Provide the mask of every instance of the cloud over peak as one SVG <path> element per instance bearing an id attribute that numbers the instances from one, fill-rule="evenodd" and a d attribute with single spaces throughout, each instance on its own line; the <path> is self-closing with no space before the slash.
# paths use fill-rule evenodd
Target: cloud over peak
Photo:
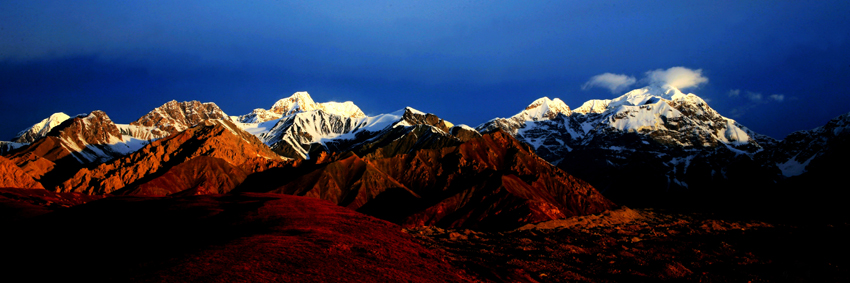
<path id="1" fill-rule="evenodd" d="M 684 89 L 698 86 L 699 85 L 708 82 L 708 78 L 702 75 L 702 69 L 698 69 L 694 70 L 683 67 L 673 67 L 666 70 L 659 69 L 646 72 L 646 79 L 650 84 L 657 85 L 667 85 L 675 87 L 679 89 Z"/>
<path id="2" fill-rule="evenodd" d="M 634 77 L 621 74 L 606 73 L 594 76 L 587 82 L 582 86 L 583 91 L 584 90 L 594 87 L 600 87 L 609 89 L 612 93 L 616 93 L 623 90 L 628 87 L 636 83 L 637 81 Z"/>
<path id="3" fill-rule="evenodd" d="M 662 86 L 667 85 L 682 89 L 694 87 L 708 82 L 708 78 L 702 75 L 702 69 L 698 69 L 694 70 L 683 67 L 673 67 L 665 70 L 661 69 L 647 71 L 644 78 L 639 81 L 652 85 Z M 635 77 L 622 74 L 604 73 L 599 75 L 594 76 L 582 86 L 583 91 L 594 87 L 599 87 L 608 89 L 615 94 L 638 82 Z"/>

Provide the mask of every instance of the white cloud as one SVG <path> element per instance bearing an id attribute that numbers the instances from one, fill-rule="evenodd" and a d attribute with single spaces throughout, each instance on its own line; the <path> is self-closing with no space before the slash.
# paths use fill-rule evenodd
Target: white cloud
<path id="1" fill-rule="evenodd" d="M 738 97 L 740 95 L 741 91 L 740 89 L 733 89 L 728 92 L 728 96 L 731 97 Z"/>
<path id="2" fill-rule="evenodd" d="M 754 102 L 761 102 L 762 100 L 762 94 L 760 93 L 748 91 L 746 93 L 746 97 L 750 100 Z"/>
<path id="3" fill-rule="evenodd" d="M 666 70 L 659 69 L 646 72 L 646 80 L 648 80 L 650 84 L 663 85 L 669 85 L 680 89 L 684 89 L 697 86 L 703 83 L 708 82 L 708 78 L 703 76 L 701 69 L 693 70 L 682 67 L 673 67 Z"/>
<path id="4" fill-rule="evenodd" d="M 628 87 L 636 83 L 637 81 L 635 77 L 625 75 L 621 74 L 606 73 L 594 76 L 587 82 L 582 86 L 583 91 L 584 90 L 594 87 L 600 87 L 609 89 L 612 93 L 616 93 L 623 90 Z"/>
<path id="5" fill-rule="evenodd" d="M 774 100 L 775 101 L 780 102 L 784 101 L 785 97 L 784 95 L 780 94 L 772 94 L 771 96 L 770 94 L 770 99 Z"/>

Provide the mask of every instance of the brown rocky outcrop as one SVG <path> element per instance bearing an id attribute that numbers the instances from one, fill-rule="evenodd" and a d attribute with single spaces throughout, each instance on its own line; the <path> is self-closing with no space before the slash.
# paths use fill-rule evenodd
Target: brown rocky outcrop
<path id="1" fill-rule="evenodd" d="M 206 120 L 215 119 L 230 119 L 216 104 L 211 102 L 205 103 L 194 101 L 179 102 L 172 100 L 153 110 L 130 124 L 134 126 L 152 127 L 152 136 L 161 137 L 185 130 Z"/>
<path id="2" fill-rule="evenodd" d="M 446 133 L 449 133 L 452 125 L 444 120 L 433 114 L 429 113 L 423 113 L 408 107 L 402 115 L 402 119 L 406 122 L 412 125 L 427 125 L 435 127 L 441 130 Z"/>
<path id="3" fill-rule="evenodd" d="M 123 139 L 119 129 L 103 111 L 97 110 L 85 116 L 79 116 L 75 118 L 67 120 L 50 131 L 47 136 L 54 136 L 66 142 L 66 146 L 73 148 L 83 148 L 88 145 L 105 144 L 110 144 Z"/>

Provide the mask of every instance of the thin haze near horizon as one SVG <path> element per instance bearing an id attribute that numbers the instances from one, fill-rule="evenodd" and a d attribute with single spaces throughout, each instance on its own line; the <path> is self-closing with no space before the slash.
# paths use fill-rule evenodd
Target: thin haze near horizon
<path id="1" fill-rule="evenodd" d="M 574 109 L 589 99 L 611 99 L 633 89 L 657 82 L 673 83 L 705 99 L 715 110 L 757 132 L 781 139 L 792 131 L 812 129 L 850 110 L 850 9 L 848 1 L 594 1 L 588 4 L 565 1 L 372 1 L 138 1 L 11 1 L 0 2 L 0 120 L 0 140 L 9 140 L 15 133 L 59 111 L 72 115 L 103 109 L 116 123 L 129 123 L 169 100 L 215 102 L 229 115 L 243 115 L 255 108 L 268 108 L 277 100 L 298 91 L 308 91 L 315 101 L 352 101 L 369 115 L 387 113 L 409 106 L 432 113 L 454 123 L 475 126 L 492 118 L 512 116 L 539 97 L 560 98 Z"/>

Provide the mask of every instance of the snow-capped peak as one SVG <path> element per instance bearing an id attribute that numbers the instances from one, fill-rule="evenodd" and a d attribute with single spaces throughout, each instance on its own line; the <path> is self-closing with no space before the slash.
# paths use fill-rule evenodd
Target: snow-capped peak
<path id="1" fill-rule="evenodd" d="M 521 112 L 514 116 L 522 120 L 529 121 L 548 120 L 554 118 L 559 114 L 563 114 L 567 116 L 571 115 L 571 110 L 563 101 L 557 98 L 553 99 L 549 99 L 548 97 L 542 97 L 533 102 Z"/>
<path id="2" fill-rule="evenodd" d="M 580 114 L 596 113 L 602 113 L 608 110 L 614 110 L 622 106 L 637 106 L 649 104 L 655 104 L 662 100 L 677 102 L 683 102 L 696 105 L 705 104 L 704 100 L 692 93 L 685 94 L 675 87 L 669 85 L 659 86 L 652 85 L 630 91 L 615 99 L 603 100 L 589 100 L 573 111 Z"/>
<path id="3" fill-rule="evenodd" d="M 70 118 L 67 114 L 60 112 L 53 114 L 39 122 L 28 128 L 21 131 L 14 137 L 12 141 L 22 143 L 30 143 L 40 138 L 45 136 L 49 133 L 51 129 L 59 125 Z"/>
<path id="4" fill-rule="evenodd" d="M 404 110 L 405 112 L 409 112 L 413 114 L 422 115 L 426 115 L 426 113 L 413 108 L 408 106 Z"/>
<path id="5" fill-rule="evenodd" d="M 366 115 L 362 112 L 360 108 L 350 101 L 340 102 L 330 102 L 318 103 L 318 108 L 326 112 L 343 116 L 355 118 L 366 117 Z"/>
<path id="6" fill-rule="evenodd" d="M 274 103 L 270 110 L 266 110 L 261 108 L 254 109 L 252 113 L 239 116 L 233 116 L 230 120 L 246 124 L 255 124 L 278 119 L 282 117 L 298 113 L 320 110 L 330 114 L 346 117 L 357 118 L 367 117 L 352 101 L 338 102 L 332 102 L 316 103 L 307 92 L 297 92 L 289 97 L 281 99 Z"/>
<path id="7" fill-rule="evenodd" d="M 277 114 L 284 116 L 299 112 L 304 112 L 318 109 L 316 104 L 311 97 L 308 92 L 297 92 L 287 98 L 280 99 L 272 106 L 271 111 Z"/>

